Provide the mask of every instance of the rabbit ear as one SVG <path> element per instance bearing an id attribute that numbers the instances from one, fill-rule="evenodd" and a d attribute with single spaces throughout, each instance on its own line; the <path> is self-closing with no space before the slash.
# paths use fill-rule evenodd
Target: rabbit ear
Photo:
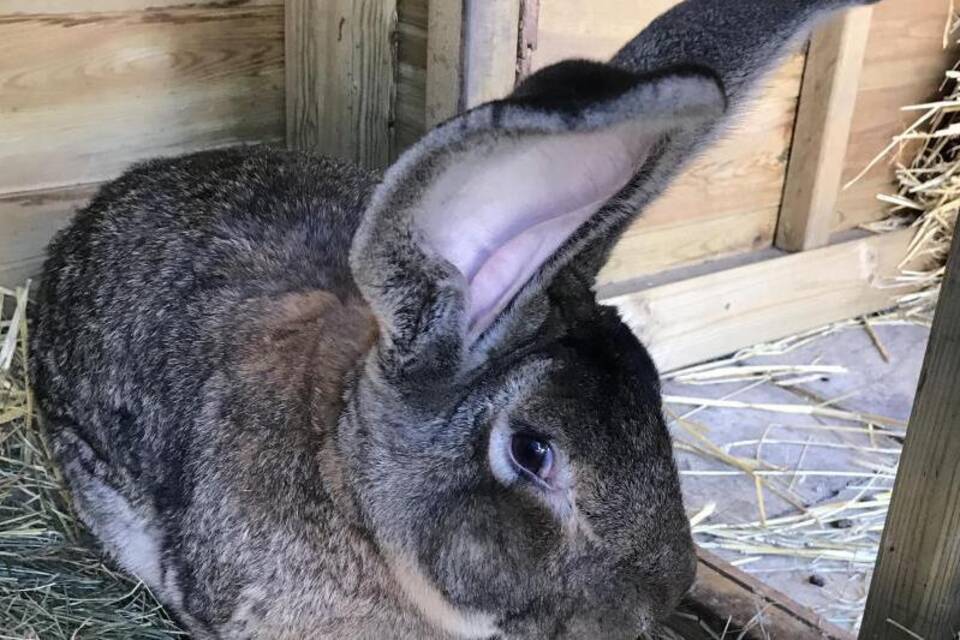
<path id="1" fill-rule="evenodd" d="M 371 201 L 352 248 L 351 262 L 358 284 L 380 318 L 382 328 L 394 345 L 409 340 L 445 338 L 462 347 L 490 326 L 547 263 L 563 261 L 566 252 L 561 250 L 587 221 L 619 206 L 616 196 L 633 183 L 635 176 L 656 160 L 658 145 L 675 132 L 697 128 L 721 115 L 726 101 L 713 73 L 694 67 L 640 75 L 596 63 L 569 61 L 541 71 L 507 100 L 483 105 L 436 128 L 389 169 Z"/>
<path id="2" fill-rule="evenodd" d="M 350 262 L 359 285 L 380 318 L 383 353 L 412 358 L 431 348 L 447 362 L 459 362 L 464 347 L 504 316 L 504 310 L 549 285 L 559 269 L 569 266 L 584 283 L 598 271 L 623 229 L 713 137 L 782 57 L 805 38 L 816 23 L 840 8 L 873 3 L 865 0 L 685 0 L 660 17 L 623 48 L 608 65 L 582 62 L 560 63 L 536 73 L 504 101 L 483 105 L 436 128 L 392 166 L 373 198 L 353 244 Z M 438 371 L 435 358 L 419 358 Z"/>

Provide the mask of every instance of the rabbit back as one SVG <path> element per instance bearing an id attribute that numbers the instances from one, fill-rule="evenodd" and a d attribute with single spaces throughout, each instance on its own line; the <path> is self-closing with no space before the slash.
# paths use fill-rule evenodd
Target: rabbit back
<path id="1" fill-rule="evenodd" d="M 103 189 L 51 246 L 38 301 L 32 353 L 34 381 L 55 452 L 71 486 L 80 515 L 119 563 L 143 579 L 198 637 L 278 637 L 323 631 L 322 615 L 301 623 L 289 618 L 299 611 L 350 610 L 368 616 L 398 616 L 378 574 L 377 553 L 366 539 L 349 531 L 349 498 L 331 482 L 330 432 L 341 412 L 343 381 L 376 339 L 376 325 L 346 266 L 350 242 L 376 176 L 327 160 L 257 147 L 215 151 L 141 164 Z M 350 620 L 341 620 L 327 633 L 351 633 Z"/>

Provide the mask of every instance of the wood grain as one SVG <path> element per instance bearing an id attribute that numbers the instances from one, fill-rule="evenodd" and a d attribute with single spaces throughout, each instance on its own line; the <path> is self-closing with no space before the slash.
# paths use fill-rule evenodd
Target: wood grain
<path id="1" fill-rule="evenodd" d="M 754 210 L 730 212 L 666 222 L 649 227 L 637 223 L 627 230 L 614 249 L 607 263 L 601 271 L 597 280 L 598 285 L 622 285 L 632 280 L 661 271 L 721 258 L 748 251 L 769 247 L 773 239 L 775 222 L 769 207 Z"/>
<path id="2" fill-rule="evenodd" d="M 934 321 L 901 459 L 860 634 L 861 640 L 900 640 L 908 636 L 897 625 L 927 640 L 953 640 L 960 629 L 960 391 L 957 384 L 960 379 L 960 239 L 954 238 L 952 252 Z"/>
<path id="3" fill-rule="evenodd" d="M 694 277 L 687 277 L 628 294 L 606 298 L 600 293 L 603 303 L 617 306 L 623 318 L 650 350 L 659 368 L 666 371 L 731 353 L 743 347 L 801 332 L 822 325 L 882 309 L 891 305 L 894 291 L 875 287 L 882 278 L 893 275 L 906 250 L 912 231 L 906 230 L 848 242 L 733 268 L 719 266 L 716 272 Z"/>
<path id="4" fill-rule="evenodd" d="M 19 285 L 27 278 L 39 275 L 43 260 L 45 247 L 54 234 L 68 222 L 78 208 L 85 204 L 100 185 L 78 185 L 62 189 L 38 191 L 0 196 L 0 285 L 9 287 Z"/>
<path id="5" fill-rule="evenodd" d="M 707 551 L 697 548 L 698 563 L 696 582 L 679 609 L 680 615 L 675 615 L 667 621 L 667 626 L 680 633 L 687 640 L 716 640 L 718 633 L 725 630 L 726 637 L 747 640 L 777 639 L 802 640 L 853 640 L 853 634 L 827 622 L 810 610 Z"/>
<path id="6" fill-rule="evenodd" d="M 846 12 L 820 28 L 812 37 L 808 50 L 777 231 L 776 246 L 787 251 L 800 251 L 827 245 L 837 220 L 836 205 L 840 192 L 843 168 L 855 108 L 856 96 L 870 28 L 873 7 L 865 6 Z"/>
<path id="7" fill-rule="evenodd" d="M 394 110 L 396 99 L 397 53 L 394 36 L 397 28 L 397 0 L 289 0 L 286 4 L 286 86 L 287 142 L 289 146 L 335 157 L 372 169 L 382 168 L 389 164 L 395 152 Z"/>
<path id="8" fill-rule="evenodd" d="M 471 108 L 487 101 L 503 98 L 512 91 L 516 81 L 520 12 L 520 0 L 465 0 L 466 17 L 464 43 L 464 108 Z"/>
<path id="9" fill-rule="evenodd" d="M 427 85 L 429 8 L 435 5 L 446 6 L 447 2 L 438 2 L 428 3 L 428 0 L 397 0 L 398 24 L 398 69 L 395 117 L 395 156 L 421 138 L 427 128 Z"/>
<path id="10" fill-rule="evenodd" d="M 426 71 L 427 75 L 425 120 L 428 126 L 433 126 L 459 113 L 464 108 L 464 50 L 463 31 L 464 23 L 463 2 L 435 2 L 429 2 L 429 14 Z"/>
<path id="11" fill-rule="evenodd" d="M 82 3 L 75 0 L 4 0 L 0 5 L 0 14 L 76 14 L 80 12 L 87 14 L 107 12 L 138 11 L 155 11 L 176 8 L 194 8 L 219 9 L 261 6 L 282 6 L 285 0 L 99 0 Z"/>
<path id="12" fill-rule="evenodd" d="M 875 5 L 870 33 L 856 101 L 855 114 L 844 164 L 843 181 L 844 185 L 859 173 L 863 168 L 920 114 L 913 112 L 903 112 L 900 107 L 925 101 L 934 97 L 947 69 L 955 63 L 958 52 L 955 46 L 944 50 L 942 41 L 949 5 L 948 0 L 886 0 Z M 837 207 L 838 211 L 837 230 L 849 229 L 868 221 L 880 219 L 887 215 L 887 209 L 876 200 L 877 193 L 890 193 L 893 189 L 893 167 L 888 163 L 882 163 L 856 185 L 842 192 Z M 903 148 L 900 159 L 908 164 L 912 157 L 911 149 Z"/>
<path id="13" fill-rule="evenodd" d="M 0 101 L 0 193 L 45 189 L 111 179 L 135 160 L 239 143 L 277 140 L 282 134 L 283 25 L 281 7 L 262 6 L 236 9 L 179 8 L 162 11 L 51 15 L 0 15 Z"/>

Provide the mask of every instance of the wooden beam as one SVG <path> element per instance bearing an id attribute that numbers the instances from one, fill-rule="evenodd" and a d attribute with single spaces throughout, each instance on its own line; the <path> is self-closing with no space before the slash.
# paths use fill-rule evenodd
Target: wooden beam
<path id="1" fill-rule="evenodd" d="M 464 106 L 464 4 L 464 0 L 429 0 L 428 11 L 426 111 L 425 121 L 428 129 L 462 111 Z"/>
<path id="2" fill-rule="evenodd" d="M 696 582 L 675 615 L 665 624 L 688 640 L 715 640 L 725 631 L 724 637 L 747 640 L 776 639 L 803 640 L 853 640 L 853 634 L 833 625 L 817 614 L 709 552 L 698 548 L 698 564 Z"/>
<path id="3" fill-rule="evenodd" d="M 465 21 L 464 42 L 464 108 L 471 108 L 487 101 L 502 98 L 511 92 L 516 84 L 521 0 L 464 0 Z"/>
<path id="4" fill-rule="evenodd" d="M 954 237 L 953 248 L 934 321 L 901 459 L 860 634 L 861 640 L 901 640 L 907 638 L 923 638 L 927 640 L 955 640 L 960 632 L 960 385 L 960 237 Z"/>
<path id="5" fill-rule="evenodd" d="M 396 98 L 397 54 L 395 43 L 397 16 L 396 0 L 287 0 L 285 14 L 286 44 L 287 145 L 293 148 L 305 149 L 357 163 L 371 169 L 382 168 L 390 162 L 395 150 L 394 113 Z"/>
<path id="6" fill-rule="evenodd" d="M 893 291 L 875 286 L 884 278 L 895 274 L 898 264 L 904 256 L 913 231 L 905 230 L 842 243 L 812 251 L 780 257 L 692 277 L 684 270 L 659 276 L 660 282 L 639 291 L 622 295 L 608 295 L 602 287 L 597 291 L 601 301 L 618 307 L 624 320 L 644 342 L 660 369 L 666 371 L 721 356 L 760 342 L 777 339 L 833 322 L 884 309 L 892 305 L 894 295 L 904 293 L 904 288 Z"/>
<path id="7" fill-rule="evenodd" d="M 838 218 L 836 210 L 864 59 L 871 23 L 872 7 L 867 6 L 852 10 L 836 18 L 815 33 L 810 43 L 801 91 L 775 246 L 788 251 L 802 251 L 827 245 Z"/>

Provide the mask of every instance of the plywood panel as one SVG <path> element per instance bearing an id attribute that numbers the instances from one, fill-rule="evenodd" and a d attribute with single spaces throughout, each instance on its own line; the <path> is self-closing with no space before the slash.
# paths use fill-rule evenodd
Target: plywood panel
<path id="1" fill-rule="evenodd" d="M 778 215 L 803 66 L 803 55 L 794 55 L 766 83 L 765 89 L 725 139 L 689 168 L 629 231 L 626 239 L 613 255 L 614 264 L 605 269 L 603 278 L 617 280 L 713 257 L 715 248 L 725 254 L 771 245 Z M 534 70 L 568 57 L 607 59 L 652 20 L 675 4 L 677 0 L 657 0 L 625 3 L 620 0 L 595 0 L 587 4 L 568 0 L 541 0 L 538 44 L 531 63 Z M 682 239 L 677 230 L 690 234 L 725 232 L 723 238 Z M 742 214 L 744 228 L 737 228 L 728 222 L 732 214 Z M 649 234 L 650 242 L 637 242 L 643 234 Z M 698 230 L 697 221 L 703 221 L 703 228 Z"/>
<path id="2" fill-rule="evenodd" d="M 0 102 L 0 193 L 45 189 L 112 178 L 132 162 L 144 158 L 251 141 L 279 140 L 283 126 L 283 8 L 277 5 L 233 8 L 175 8 L 167 10 L 46 15 L 0 15 Z"/>
<path id="3" fill-rule="evenodd" d="M 926 100 L 934 96 L 943 78 L 943 72 L 957 61 L 957 49 L 943 50 L 942 41 L 950 2 L 946 0 L 887 0 L 875 6 L 845 163 L 844 184 L 856 176 L 890 141 L 917 117 L 918 113 L 901 111 L 901 107 Z M 838 205 L 838 230 L 852 228 L 862 223 L 884 217 L 887 211 L 875 198 L 878 193 L 892 191 L 893 172 L 890 164 L 884 163 L 873 170 L 866 178 L 842 193 Z M 906 152 L 902 157 L 908 162 L 911 156 Z"/>

